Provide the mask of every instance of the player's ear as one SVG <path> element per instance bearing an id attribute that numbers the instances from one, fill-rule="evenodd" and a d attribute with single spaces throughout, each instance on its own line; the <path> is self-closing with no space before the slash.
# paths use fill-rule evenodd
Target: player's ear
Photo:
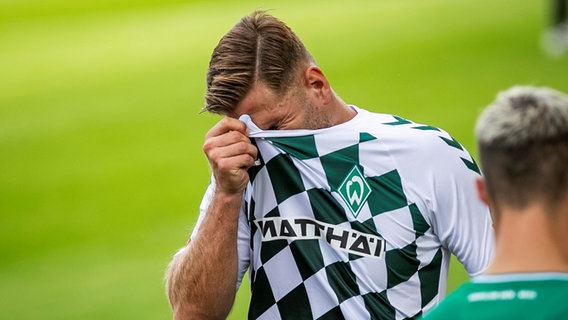
<path id="1" fill-rule="evenodd" d="M 305 70 L 304 75 L 304 87 L 308 90 L 309 94 L 313 96 L 324 105 L 328 103 L 331 99 L 332 91 L 329 83 L 327 79 L 319 67 L 312 65 Z"/>
<path id="2" fill-rule="evenodd" d="M 479 199 L 487 205 L 489 205 L 489 198 L 488 196 L 485 182 L 483 178 L 479 177 L 480 178 L 476 178 L 476 186 L 477 192 Z"/>

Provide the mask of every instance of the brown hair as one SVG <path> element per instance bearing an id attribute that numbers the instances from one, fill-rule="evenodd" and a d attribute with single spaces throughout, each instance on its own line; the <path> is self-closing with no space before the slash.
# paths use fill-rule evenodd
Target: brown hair
<path id="1" fill-rule="evenodd" d="M 202 110 L 224 115 L 229 114 L 244 97 L 256 81 L 260 81 L 279 94 L 285 93 L 291 86 L 295 78 L 296 71 L 302 62 L 314 61 L 300 40 L 287 25 L 264 11 L 255 11 L 249 15 L 242 18 L 228 33 L 223 36 L 213 52 L 207 73 L 207 90 L 205 96 L 205 106 Z"/>

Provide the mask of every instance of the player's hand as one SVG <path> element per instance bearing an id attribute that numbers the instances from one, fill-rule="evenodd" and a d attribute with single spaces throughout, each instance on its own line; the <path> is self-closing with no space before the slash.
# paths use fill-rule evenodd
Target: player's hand
<path id="1" fill-rule="evenodd" d="M 232 118 L 226 117 L 220 121 L 208 131 L 206 135 L 203 150 L 209 162 L 216 181 L 216 191 L 228 194 L 237 194 L 243 192 L 249 180 L 247 169 L 252 166 L 257 156 L 257 150 L 255 146 L 251 144 L 246 126 L 242 121 Z"/>

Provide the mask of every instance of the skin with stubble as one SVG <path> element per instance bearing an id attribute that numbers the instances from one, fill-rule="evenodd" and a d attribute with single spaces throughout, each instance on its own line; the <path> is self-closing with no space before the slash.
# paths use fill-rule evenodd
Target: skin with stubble
<path id="1" fill-rule="evenodd" d="M 238 273 L 237 236 L 240 209 L 243 202 L 243 193 L 249 181 L 248 171 L 257 157 L 257 149 L 251 144 L 245 124 L 237 119 L 244 114 L 248 114 L 256 125 L 265 130 L 316 129 L 325 128 L 348 121 L 357 113 L 345 104 L 333 91 L 327 79 L 297 36 L 283 23 L 263 12 L 256 11 L 244 18 L 223 37 L 213 52 L 207 76 L 206 106 L 204 110 L 225 116 L 206 133 L 203 150 L 208 160 L 214 180 L 215 189 L 197 234 L 175 256 L 168 269 L 166 283 L 168 297 L 174 313 L 174 319 L 224 319 L 229 313 L 235 298 Z"/>
<path id="2" fill-rule="evenodd" d="M 219 42 L 212 54 L 206 78 L 207 86 L 204 111 L 218 114 L 224 117 L 207 132 L 203 146 L 212 174 L 212 179 L 203 199 L 197 224 L 187 245 L 176 254 L 167 273 L 167 293 L 176 319 L 222 319 L 227 317 L 233 305 L 238 284 L 247 267 L 256 272 L 253 255 L 263 253 L 255 245 L 257 238 L 249 217 L 249 200 L 265 204 L 264 197 L 249 198 L 249 190 L 253 193 L 269 184 L 251 185 L 248 171 L 257 159 L 258 151 L 251 142 L 245 124 L 238 120 L 244 114 L 248 115 L 254 124 L 262 130 L 324 129 L 343 124 L 355 117 L 359 108 L 347 105 L 332 89 L 328 80 L 304 45 L 286 24 L 264 12 L 257 11 L 241 19 Z M 436 180 L 459 192 L 459 197 L 437 191 L 439 184 L 434 185 L 429 177 L 419 179 L 421 186 L 417 201 L 424 204 L 424 212 L 440 213 L 440 229 L 450 231 L 440 237 L 432 227 L 431 245 L 424 245 L 427 251 L 432 250 L 424 262 L 439 270 L 441 277 L 428 279 L 429 284 L 407 281 L 416 295 L 415 304 L 408 310 L 400 310 L 403 315 L 413 317 L 426 308 L 425 295 L 435 304 L 443 293 L 438 282 L 447 280 L 444 272 L 448 256 L 444 250 L 433 251 L 439 243 L 449 242 L 448 249 L 459 255 L 471 274 L 480 272 L 486 265 L 493 250 L 493 241 L 487 207 L 470 195 L 471 178 L 476 172 L 467 163 L 457 162 L 453 150 L 440 143 L 440 137 L 428 135 L 419 138 L 403 128 L 401 137 L 391 141 L 406 146 L 427 146 L 422 141 L 441 147 L 453 169 L 447 175 L 439 161 L 433 164 L 432 174 L 439 171 L 441 178 Z M 264 295 L 270 296 L 269 290 L 265 291 L 266 285 L 279 289 L 287 284 L 287 278 L 279 277 L 273 284 L 255 278 L 250 313 L 253 318 L 258 309 L 265 307 Z M 375 300 L 370 291 L 366 298 L 351 300 L 366 314 L 383 314 L 383 301 L 387 309 L 395 312 L 399 303 L 385 299 Z M 425 232 L 424 226 L 415 224 L 413 210 L 409 210 L 412 221 L 409 225 L 405 215 L 400 221 L 410 238 Z M 410 164 L 427 150 L 401 147 L 413 153 L 400 152 L 400 161 Z M 388 115 L 373 115 L 363 110 L 359 116 L 370 118 L 359 123 L 373 130 L 373 125 Z M 335 290 L 332 280 L 316 280 L 314 296 L 327 289 Z M 391 267 L 384 259 L 369 264 L 369 269 L 399 267 L 396 258 Z M 368 279 L 364 286 L 373 289 L 378 282 L 389 282 L 388 273 L 377 275 L 385 280 Z M 284 308 L 296 315 L 296 298 L 289 298 Z M 281 317 L 291 317 L 289 313 L 282 313 L 278 302 L 265 316 L 280 317 L 270 313 L 278 309 Z M 388 167 L 398 170 L 399 164 L 387 154 Z M 405 190 L 397 177 L 397 189 L 387 193 L 395 195 Z M 381 166 L 382 158 L 370 153 L 371 162 Z M 283 263 L 274 271 L 280 276 L 287 265 Z M 342 134 L 340 127 L 321 131 Z M 416 175 L 410 166 L 406 166 L 410 180 Z M 337 306 L 325 312 L 326 317 L 339 310 Z M 375 294 L 382 295 L 385 290 L 377 285 Z M 320 306 L 305 306 L 304 313 Z M 322 299 L 334 300 L 329 291 Z M 347 280 L 342 273 L 337 276 L 337 281 Z M 368 269 L 363 265 L 361 273 L 366 277 Z M 361 130 L 354 142 L 361 143 Z M 475 241 L 462 240 L 466 235 Z M 435 202 L 431 205 L 426 203 L 430 198 Z M 420 199 L 425 193 L 432 197 Z M 292 261 L 298 266 L 304 262 Z M 331 145 L 336 141 L 324 141 Z M 412 266 L 417 266 L 413 257 Z M 428 225 L 428 215 L 424 221 Z"/>
<path id="3" fill-rule="evenodd" d="M 257 155 L 257 149 L 250 143 L 246 126 L 236 118 L 246 113 L 263 129 L 317 129 L 327 127 L 347 121 L 355 115 L 355 111 L 350 108 L 333 92 L 321 70 L 315 66 L 310 66 L 301 72 L 301 85 L 284 96 L 280 97 L 264 85 L 257 83 L 239 104 L 233 113 L 219 121 L 206 135 L 203 150 L 208 160 L 215 180 L 216 188 L 214 195 L 198 234 L 172 261 L 168 275 L 168 293 L 174 313 L 174 319 L 221 319 L 227 316 L 234 301 L 236 291 L 235 284 L 237 280 L 237 232 L 239 211 L 243 198 L 243 192 L 249 180 L 247 169 L 252 166 Z"/>

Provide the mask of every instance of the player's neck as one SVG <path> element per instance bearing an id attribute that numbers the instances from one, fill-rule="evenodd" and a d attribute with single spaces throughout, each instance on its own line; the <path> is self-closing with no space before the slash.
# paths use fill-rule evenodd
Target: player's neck
<path id="1" fill-rule="evenodd" d="M 496 226 L 496 247 L 495 256 L 486 273 L 490 274 L 528 272 L 568 272 L 568 243 L 566 239 L 568 227 L 568 212 L 559 212 L 553 220 L 550 215 L 542 206 L 532 206 L 520 212 L 503 210 Z M 567 209 L 561 207 L 561 211 Z"/>
<path id="2" fill-rule="evenodd" d="M 352 108 L 347 105 L 337 94 L 334 93 L 333 92 L 329 110 L 333 125 L 336 125 L 344 123 L 350 120 L 356 116 L 357 112 Z"/>

